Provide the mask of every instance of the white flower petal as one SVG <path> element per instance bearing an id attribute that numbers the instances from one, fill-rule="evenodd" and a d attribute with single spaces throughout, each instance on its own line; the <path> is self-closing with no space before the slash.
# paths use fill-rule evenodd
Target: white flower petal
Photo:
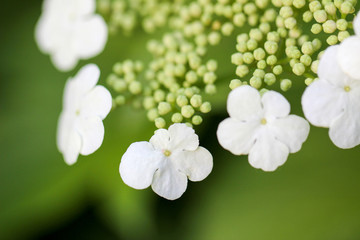
<path id="1" fill-rule="evenodd" d="M 360 16 L 359 11 L 353 21 L 353 28 L 355 32 L 356 35 L 359 36 L 360 36 Z"/>
<path id="2" fill-rule="evenodd" d="M 73 51 L 66 49 L 62 50 L 59 50 L 54 53 L 51 58 L 52 61 L 54 65 L 58 70 L 63 71 L 68 71 L 74 68 L 76 65 L 78 61 L 78 58 Z"/>
<path id="3" fill-rule="evenodd" d="M 157 129 L 154 134 L 151 138 L 149 142 L 153 145 L 155 149 L 162 151 L 164 150 L 168 150 L 170 139 L 170 135 L 168 131 L 169 130 L 163 129 Z"/>
<path id="4" fill-rule="evenodd" d="M 277 119 L 268 124 L 271 132 L 276 138 L 278 140 L 283 143 L 289 147 L 290 153 L 294 153 L 300 150 L 303 143 L 307 138 L 310 130 L 310 126 L 308 122 L 304 119 L 298 116 L 294 115 L 290 115 L 284 118 Z"/>
<path id="5" fill-rule="evenodd" d="M 170 139 L 169 146 L 169 150 L 172 151 L 178 151 L 187 150 L 191 151 L 196 150 L 199 145 L 199 140 L 193 128 L 189 127 L 185 124 L 181 123 L 176 123 L 172 125 L 168 128 Z"/>
<path id="6" fill-rule="evenodd" d="M 255 119 L 259 119 L 262 113 L 261 100 L 260 94 L 256 89 L 249 86 L 241 86 L 231 91 L 228 97 L 227 102 L 227 110 L 230 116 L 231 117 L 236 118 L 240 120 L 246 121 Z"/>
<path id="7" fill-rule="evenodd" d="M 337 147 L 345 149 L 352 148 L 360 144 L 360 112 L 359 103 L 355 104 L 349 104 L 343 115 L 334 121 L 334 122 L 330 127 L 329 134 L 330 138 Z"/>
<path id="8" fill-rule="evenodd" d="M 221 146 L 236 155 L 248 154 L 255 141 L 255 135 L 257 130 L 260 126 L 260 121 L 243 122 L 233 118 L 227 118 L 219 124 L 217 132 L 217 137 L 219 142 Z"/>
<path id="9" fill-rule="evenodd" d="M 97 65 L 93 64 L 88 64 L 83 67 L 82 67 L 74 78 L 76 80 L 78 91 L 83 95 L 87 93 L 93 88 L 94 88 L 98 81 L 100 76 L 100 70 Z"/>
<path id="10" fill-rule="evenodd" d="M 152 184 L 151 185 L 154 192 L 160 196 L 165 198 L 169 200 L 174 200 L 182 196 L 185 191 L 187 187 L 187 177 L 184 173 L 177 171 L 174 167 L 168 160 L 163 167 L 158 169 L 155 173 Z"/>
<path id="11" fill-rule="evenodd" d="M 94 16 L 78 23 L 76 27 L 76 31 L 74 31 L 74 49 L 76 49 L 77 56 L 80 58 L 85 59 L 93 57 L 103 51 L 108 36 L 106 23 L 103 18 L 98 15 Z"/>
<path id="12" fill-rule="evenodd" d="M 133 188 L 138 189 L 144 189 L 150 186 L 153 180 L 154 174 L 156 170 L 160 167 L 162 160 L 163 162 L 164 155 L 158 151 L 156 151 L 150 143 L 146 142 L 136 142 L 131 144 L 123 156 L 120 164 L 119 171 L 124 183 Z"/>
<path id="13" fill-rule="evenodd" d="M 345 107 L 346 107 L 347 101 L 346 94 L 344 90 L 330 84 L 326 80 L 320 79 L 308 86 L 303 94 L 302 99 L 302 106 L 304 114 L 307 119 L 311 123 L 316 126 L 323 127 L 329 127 L 335 119 L 342 115 Z"/>
<path id="14" fill-rule="evenodd" d="M 73 131 L 74 132 L 70 132 L 70 133 L 66 147 L 63 152 L 65 162 L 69 165 L 70 165 L 74 164 L 77 160 L 80 151 L 81 145 L 81 140 L 80 136 L 77 132 Z"/>
<path id="15" fill-rule="evenodd" d="M 350 77 L 354 79 L 360 80 L 360 36 L 351 36 L 344 40 L 339 46 L 337 59 L 340 66 L 343 71 Z"/>
<path id="16" fill-rule="evenodd" d="M 249 162 L 254 168 L 258 168 L 267 171 L 273 171 L 286 162 L 289 152 L 289 148 L 283 143 L 275 139 L 269 132 L 265 131 L 261 131 L 257 137 L 257 139 L 254 145 L 251 149 L 248 156 Z"/>
<path id="17" fill-rule="evenodd" d="M 345 86 L 345 83 L 348 78 L 348 77 L 343 71 L 340 67 L 339 62 L 338 64 L 338 59 L 340 48 L 339 50 L 339 45 L 335 45 L 327 48 L 322 56 L 321 56 L 319 64 L 317 73 L 318 73 L 319 78 L 326 81 L 334 86 L 341 87 L 341 88 Z"/>
<path id="18" fill-rule="evenodd" d="M 200 181 L 206 178 L 210 173 L 212 169 L 213 165 L 213 159 L 211 153 L 206 149 L 202 147 L 198 147 L 195 151 L 183 151 L 174 153 L 170 157 L 173 162 L 175 162 L 181 172 L 185 173 L 191 181 Z"/>
<path id="19" fill-rule="evenodd" d="M 281 95 L 280 93 L 273 91 L 268 91 L 262 96 L 261 100 L 264 110 L 264 114 L 268 119 L 268 117 L 272 118 L 277 117 L 284 117 L 290 114 L 290 105 L 286 98 Z"/>
<path id="20" fill-rule="evenodd" d="M 86 117 L 97 116 L 102 119 L 104 119 L 110 111 L 112 106 L 112 98 L 110 93 L 105 87 L 101 86 L 96 86 L 85 96 L 80 107 L 81 111 L 80 112 L 81 116 Z"/>
<path id="21" fill-rule="evenodd" d="M 99 117 L 95 116 L 94 117 L 82 118 L 80 117 L 78 120 L 77 130 L 79 133 L 81 137 L 82 141 L 82 146 L 80 152 L 83 155 L 87 155 L 91 154 L 97 150 L 101 145 L 103 141 L 104 135 L 104 127 L 102 121 Z"/>
<path id="22" fill-rule="evenodd" d="M 77 15 L 84 16 L 94 13 L 96 8 L 96 4 L 95 0 L 71 0 L 71 3 L 74 4 L 74 7 L 72 7 L 73 10 Z"/>

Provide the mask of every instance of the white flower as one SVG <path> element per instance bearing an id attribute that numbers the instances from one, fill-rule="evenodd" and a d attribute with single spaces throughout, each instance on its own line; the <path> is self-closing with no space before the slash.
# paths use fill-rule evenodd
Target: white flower
<path id="1" fill-rule="evenodd" d="M 102 17 L 94 13 L 96 5 L 95 0 L 45 0 L 43 4 L 43 12 L 36 26 L 35 36 L 39 47 L 43 52 L 51 55 L 52 61 L 57 68 L 62 71 L 67 71 L 73 69 L 76 65 L 79 59 L 87 59 L 95 56 L 100 53 L 103 49 L 107 40 L 107 27 Z"/>
<path id="2" fill-rule="evenodd" d="M 353 23 L 353 27 L 355 32 L 355 36 L 352 36 L 345 39 L 340 45 L 337 56 L 335 57 L 338 59 L 338 63 L 344 72 L 345 73 L 350 77 L 354 79 L 360 80 L 360 24 L 360 15 L 358 14 L 354 20 Z"/>
<path id="3" fill-rule="evenodd" d="M 202 147 L 199 147 L 199 140 L 193 129 L 185 124 L 176 123 L 170 126 L 168 130 L 162 129 L 157 130 L 148 143 L 145 141 L 132 143 L 122 157 L 119 170 L 123 181 L 128 185 L 136 189 L 145 189 L 151 185 L 154 192 L 167 199 L 172 200 L 179 198 L 185 191 L 187 187 L 187 179 L 194 181 L 200 181 L 207 177 L 212 170 L 213 162 L 212 156 L 209 151 Z"/>
<path id="4" fill-rule="evenodd" d="M 110 111 L 112 104 L 112 99 L 108 90 L 102 86 L 96 86 L 100 73 L 99 68 L 93 64 L 88 64 L 81 69 L 75 77 L 68 80 L 65 87 L 63 101 L 63 110 L 59 118 L 57 137 L 57 143 L 59 151 L 63 154 L 66 163 L 70 165 L 75 163 L 78 157 L 79 153 L 83 155 L 89 155 L 98 149 L 102 143 L 104 135 L 104 127 L 102 121 Z"/>
<path id="5" fill-rule="evenodd" d="M 279 93 L 272 91 L 268 91 L 261 97 L 257 90 L 249 86 L 241 86 L 231 91 L 228 97 L 227 104 L 227 110 L 230 116 L 219 124 L 217 135 L 220 145 L 231 152 L 236 155 L 244 155 L 249 154 L 249 162 L 253 167 L 261 169 L 265 171 L 273 171 L 279 166 L 285 163 L 289 153 L 293 153 L 299 151 L 309 132 L 309 123 L 304 119 L 295 115 L 289 115 L 290 109 L 290 105 L 286 99 Z"/>
<path id="6" fill-rule="evenodd" d="M 329 134 L 331 139 L 335 145 L 341 148 L 352 148 L 360 143 L 360 81 L 352 78 L 348 75 L 344 73 L 337 62 L 340 48 L 340 45 L 328 47 L 325 51 L 320 60 L 318 70 L 319 79 L 307 87 L 302 97 L 302 104 L 304 113 L 309 122 L 316 126 L 329 128 Z"/>

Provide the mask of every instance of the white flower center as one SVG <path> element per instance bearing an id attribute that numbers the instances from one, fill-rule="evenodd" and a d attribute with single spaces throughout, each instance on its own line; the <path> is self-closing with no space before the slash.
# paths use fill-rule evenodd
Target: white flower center
<path id="1" fill-rule="evenodd" d="M 169 150 L 165 149 L 164 151 L 163 149 L 163 154 L 167 157 L 168 157 L 172 154 L 171 153 Z"/>
<path id="2" fill-rule="evenodd" d="M 347 93 L 348 92 L 352 89 L 348 86 L 345 86 L 344 89 Z"/>
<path id="3" fill-rule="evenodd" d="M 266 125 L 267 123 L 266 119 L 264 118 L 262 118 L 260 122 L 261 122 L 262 125 Z"/>
<path id="4" fill-rule="evenodd" d="M 79 116 L 80 114 L 80 110 L 78 108 L 75 112 L 76 116 Z"/>

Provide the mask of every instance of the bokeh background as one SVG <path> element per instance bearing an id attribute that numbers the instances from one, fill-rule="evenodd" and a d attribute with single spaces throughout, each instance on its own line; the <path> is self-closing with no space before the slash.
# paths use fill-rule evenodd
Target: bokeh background
<path id="1" fill-rule="evenodd" d="M 159 197 L 149 189 L 140 191 L 127 187 L 120 178 L 118 168 L 122 154 L 132 142 L 150 139 L 154 130 L 153 124 L 147 121 L 144 112 L 125 107 L 113 111 L 104 122 L 106 131 L 102 147 L 92 155 L 78 158 L 78 163 L 70 167 L 66 165 L 56 147 L 56 126 L 61 107 L 63 87 L 67 78 L 74 75 L 81 66 L 88 62 L 96 62 L 102 71 L 100 82 L 104 85 L 106 76 L 110 73 L 113 63 L 130 58 L 146 59 L 145 42 L 148 37 L 139 32 L 130 38 L 120 34 L 111 38 L 104 52 L 96 58 L 80 62 L 76 69 L 68 73 L 61 73 L 54 68 L 48 57 L 39 51 L 34 40 L 34 27 L 41 11 L 41 0 L 14 0 L 1 3 L 0 69 L 0 239 L 198 239 L 202 240 L 235 239 L 304 239 L 311 240 L 360 239 L 360 146 L 350 150 L 337 149 L 331 142 L 326 129 L 312 128 L 308 139 L 299 153 L 290 155 L 286 164 L 273 173 L 266 173 L 251 167 L 247 162 L 247 157 L 234 156 L 220 148 L 215 135 L 217 124 L 226 117 L 225 100 L 229 90 L 225 87 L 219 89 L 219 93 L 214 98 L 214 110 L 197 130 L 202 145 L 211 151 L 214 157 L 214 170 L 206 180 L 196 183 L 190 183 L 183 197 L 175 201 L 168 201 Z M 235 45 L 230 40 L 223 42 L 218 49 L 213 49 L 212 56 L 221 60 L 219 75 L 225 86 L 228 80 L 233 78 L 234 69 L 229 60 L 230 54 L 235 51 Z M 294 88 L 285 94 L 292 104 L 292 113 L 302 115 L 300 99 L 304 86 L 301 82 L 294 84 Z"/>

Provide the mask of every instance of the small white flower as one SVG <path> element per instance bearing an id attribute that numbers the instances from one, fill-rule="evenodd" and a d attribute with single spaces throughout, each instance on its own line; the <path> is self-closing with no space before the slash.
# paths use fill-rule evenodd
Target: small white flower
<path id="1" fill-rule="evenodd" d="M 94 14 L 96 5 L 95 0 L 45 0 L 43 4 L 43 12 L 36 26 L 35 35 L 39 48 L 45 53 L 50 54 L 52 61 L 57 68 L 62 71 L 67 71 L 73 69 L 76 65 L 79 59 L 87 59 L 95 56 L 100 53 L 103 49 L 107 40 L 107 27 L 104 20 L 100 15 Z"/>
<path id="2" fill-rule="evenodd" d="M 125 183 L 131 187 L 137 189 L 145 189 L 151 185 L 154 192 L 167 199 L 172 200 L 179 198 L 185 191 L 187 187 L 187 179 L 194 181 L 200 181 L 207 177 L 211 171 L 213 166 L 213 161 L 212 156 L 209 151 L 204 148 L 199 146 L 199 140 L 193 129 L 185 124 L 176 123 L 170 126 L 168 130 L 162 129 L 157 130 L 148 143 L 145 141 L 132 143 L 122 157 L 119 170 L 122 178 Z"/>
<path id="3" fill-rule="evenodd" d="M 81 69 L 75 77 L 68 80 L 65 87 L 63 101 L 63 110 L 59 118 L 57 136 L 57 145 L 59 150 L 63 155 L 66 163 L 70 165 L 74 164 L 77 160 L 79 153 L 83 155 L 89 155 L 98 149 L 102 143 L 104 135 L 104 127 L 102 121 L 110 111 L 112 104 L 112 99 L 108 90 L 102 86 L 96 86 L 100 73 L 99 68 L 93 64 L 88 64 Z"/>
<path id="4" fill-rule="evenodd" d="M 341 43 L 336 57 L 340 66 L 344 72 L 350 77 L 354 79 L 360 80 L 360 24 L 360 15 L 358 14 L 355 18 L 353 22 L 353 27 L 355 32 L 355 36 L 351 36 L 347 38 Z"/>
<path id="5" fill-rule="evenodd" d="M 329 128 L 329 134 L 331 139 L 335 145 L 341 148 L 352 148 L 360 143 L 360 81 L 352 78 L 343 72 L 337 61 L 340 47 L 337 45 L 328 47 L 325 51 L 320 60 L 318 70 L 319 79 L 307 87 L 302 97 L 302 104 L 304 113 L 309 122 L 316 126 Z"/>
<path id="6" fill-rule="evenodd" d="M 279 93 L 272 91 L 268 91 L 261 97 L 259 93 L 256 89 L 249 86 L 241 86 L 231 91 L 228 97 L 227 104 L 227 110 L 230 116 L 219 124 L 217 132 L 218 140 L 221 146 L 236 155 L 244 155 L 248 154 L 249 163 L 255 168 L 259 168 L 265 171 L 273 171 L 286 162 L 289 153 L 293 153 L 299 151 L 309 132 L 309 123 L 304 119 L 295 115 L 289 115 L 290 109 L 290 105 L 286 99 Z"/>

